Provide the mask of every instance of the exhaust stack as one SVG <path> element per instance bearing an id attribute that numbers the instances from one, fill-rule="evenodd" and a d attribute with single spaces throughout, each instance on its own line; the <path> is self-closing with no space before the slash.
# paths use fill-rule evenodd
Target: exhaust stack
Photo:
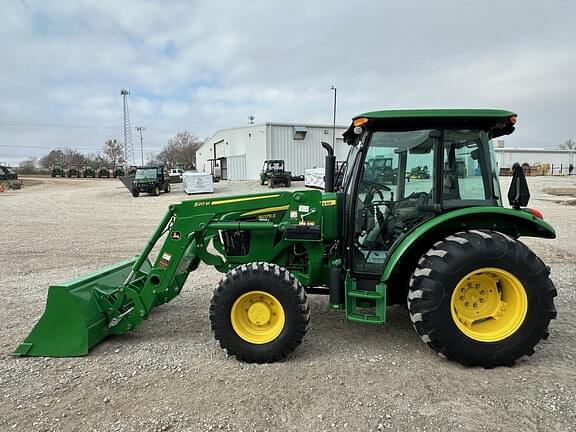
<path id="1" fill-rule="evenodd" d="M 336 158 L 334 154 L 334 150 L 332 146 L 325 142 L 321 142 L 321 144 L 328 154 L 326 155 L 325 162 L 325 189 L 324 187 L 325 192 L 334 192 L 335 187 L 335 170 Z"/>

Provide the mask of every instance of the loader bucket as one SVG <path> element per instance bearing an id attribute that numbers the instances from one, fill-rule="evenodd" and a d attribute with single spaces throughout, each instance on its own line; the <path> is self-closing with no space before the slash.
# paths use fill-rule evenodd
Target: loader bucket
<path id="1" fill-rule="evenodd" d="M 97 301 L 95 290 L 109 292 L 123 285 L 138 257 L 130 259 L 100 270 L 90 275 L 49 287 L 46 307 L 44 313 L 27 338 L 19 346 L 13 354 L 17 356 L 39 356 L 58 357 L 81 356 L 87 354 L 90 349 L 109 335 L 109 320 Z M 145 267 L 149 268 L 149 263 L 145 262 Z"/>
<path id="2" fill-rule="evenodd" d="M 133 175 L 129 176 L 125 176 L 119 177 L 119 179 L 127 189 L 131 192 L 132 192 L 133 187 L 133 183 L 135 176 Z"/>

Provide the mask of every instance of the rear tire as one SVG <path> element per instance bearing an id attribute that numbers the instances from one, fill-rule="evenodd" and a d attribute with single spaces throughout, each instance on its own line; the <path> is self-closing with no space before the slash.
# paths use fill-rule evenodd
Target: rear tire
<path id="1" fill-rule="evenodd" d="M 164 191 L 165 193 L 169 193 L 171 189 L 170 184 L 171 183 L 166 183 L 166 185 Z"/>
<path id="2" fill-rule="evenodd" d="M 270 178 L 268 180 L 268 187 L 270 188 L 274 188 L 274 180 Z"/>
<path id="3" fill-rule="evenodd" d="M 549 321 L 557 316 L 553 301 L 557 291 L 549 277 L 549 270 L 539 258 L 524 244 L 499 232 L 472 230 L 454 234 L 435 244 L 420 260 L 411 278 L 408 299 L 408 307 L 414 327 L 422 340 L 442 357 L 452 359 L 466 366 L 481 366 L 487 368 L 512 365 L 524 355 L 533 355 L 536 343 L 548 337 Z"/>
<path id="4" fill-rule="evenodd" d="M 231 270 L 220 282 L 214 292 L 210 305 L 210 315 L 211 327 L 222 348 L 239 360 L 251 363 L 271 363 L 285 358 L 300 344 L 308 329 L 310 317 L 310 308 L 304 288 L 289 271 L 275 264 L 263 263 L 250 263 Z"/>

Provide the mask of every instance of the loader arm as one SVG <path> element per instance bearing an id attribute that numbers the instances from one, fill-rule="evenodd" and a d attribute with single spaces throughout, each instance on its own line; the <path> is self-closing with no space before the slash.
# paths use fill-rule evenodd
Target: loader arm
<path id="1" fill-rule="evenodd" d="M 332 193 L 323 193 L 317 190 L 307 190 L 184 201 L 171 206 L 139 256 L 83 278 L 49 287 L 46 311 L 28 337 L 16 350 L 15 355 L 50 356 L 60 357 L 84 355 L 95 345 L 111 334 L 123 334 L 139 326 L 156 306 L 167 302 L 179 295 L 189 275 L 202 262 L 224 273 L 244 263 L 261 261 L 278 264 L 289 269 L 304 286 L 328 285 L 328 269 L 327 248 L 338 238 L 336 196 Z M 163 242 L 152 264 L 148 258 L 162 238 Z"/>

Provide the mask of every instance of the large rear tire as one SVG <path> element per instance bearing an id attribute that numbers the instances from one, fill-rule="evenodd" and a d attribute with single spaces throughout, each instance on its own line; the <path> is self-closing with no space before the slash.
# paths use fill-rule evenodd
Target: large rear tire
<path id="1" fill-rule="evenodd" d="M 557 316 L 553 301 L 557 291 L 549 277 L 549 270 L 539 258 L 524 244 L 501 233 L 490 231 L 472 230 L 452 235 L 437 243 L 421 258 L 411 278 L 408 299 L 408 306 L 414 327 L 423 341 L 440 355 L 468 366 L 481 366 L 487 368 L 512 365 L 521 357 L 533 354 L 535 345 L 541 340 L 548 338 L 549 321 Z"/>
<path id="2" fill-rule="evenodd" d="M 168 181 L 165 186 L 164 192 L 167 193 L 169 193 L 171 190 L 170 184 Z"/>
<path id="3" fill-rule="evenodd" d="M 310 309 L 304 288 L 289 271 L 274 264 L 262 263 L 250 263 L 229 271 L 214 291 L 210 306 L 210 315 L 211 327 L 222 348 L 226 349 L 229 355 L 234 355 L 239 360 L 251 363 L 271 363 L 285 358 L 300 344 L 308 329 L 310 317 Z"/>

